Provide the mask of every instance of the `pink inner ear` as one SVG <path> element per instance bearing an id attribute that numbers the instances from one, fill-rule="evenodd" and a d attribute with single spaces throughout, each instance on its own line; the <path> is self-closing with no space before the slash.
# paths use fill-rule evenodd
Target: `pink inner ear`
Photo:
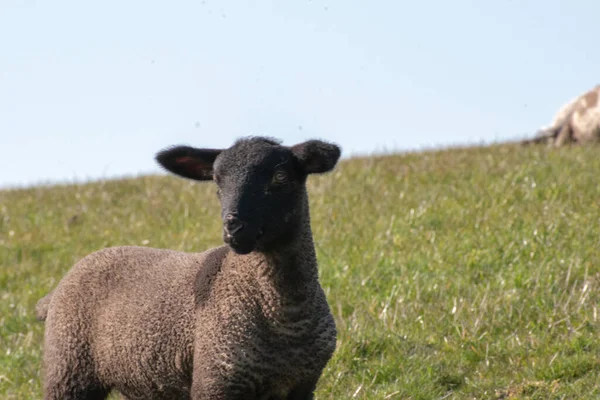
<path id="1" fill-rule="evenodd" d="M 196 158 L 188 156 L 184 156 L 175 159 L 177 164 L 181 164 L 187 169 L 188 173 L 193 174 L 198 174 L 204 177 L 208 177 L 212 176 L 211 172 L 206 170 L 206 166 Z"/>
<path id="2" fill-rule="evenodd" d="M 183 164 L 186 163 L 187 165 L 187 163 L 195 161 L 194 158 L 187 156 L 183 156 L 185 157 L 180 157 L 176 159 L 176 162 L 179 163 Z"/>

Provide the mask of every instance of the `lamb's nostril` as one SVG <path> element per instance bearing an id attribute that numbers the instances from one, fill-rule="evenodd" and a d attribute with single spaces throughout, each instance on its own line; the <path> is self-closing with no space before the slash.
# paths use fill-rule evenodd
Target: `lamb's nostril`
<path id="1" fill-rule="evenodd" d="M 229 235 L 232 235 L 244 228 L 244 223 L 237 218 L 234 214 L 227 214 L 225 218 L 224 228 Z"/>
<path id="2" fill-rule="evenodd" d="M 237 219 L 236 215 L 231 213 L 227 214 L 225 218 L 227 221 L 231 221 Z"/>

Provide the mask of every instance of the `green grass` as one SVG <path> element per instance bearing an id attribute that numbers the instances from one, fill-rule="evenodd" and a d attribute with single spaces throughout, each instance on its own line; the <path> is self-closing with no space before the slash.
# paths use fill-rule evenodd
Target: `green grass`
<path id="1" fill-rule="evenodd" d="M 597 310 L 600 304 L 600 159 L 597 148 L 557 148 L 498 146 L 352 159 L 342 162 L 332 174 L 309 178 L 313 229 L 320 263 L 321 278 L 339 329 L 338 348 L 319 385 L 318 399 L 503 399 L 514 398 L 553 399 L 598 398 L 600 394 L 600 323 Z M 115 245 L 143 245 L 195 251 L 221 244 L 218 202 L 212 184 L 197 184 L 173 177 L 145 177 L 120 181 L 0 191 L 0 399 L 32 399 L 41 397 L 40 372 L 43 326 L 34 319 L 34 304 L 54 286 L 77 259 L 99 248 Z"/>

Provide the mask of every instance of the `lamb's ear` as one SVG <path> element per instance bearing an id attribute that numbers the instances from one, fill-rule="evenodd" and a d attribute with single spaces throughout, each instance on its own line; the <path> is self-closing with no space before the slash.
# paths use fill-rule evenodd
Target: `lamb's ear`
<path id="1" fill-rule="evenodd" d="M 333 169 L 340 158 L 341 152 L 340 147 L 334 144 L 318 140 L 311 140 L 290 147 L 293 153 L 302 165 L 306 173 L 322 173 L 327 172 Z"/>
<path id="2" fill-rule="evenodd" d="M 155 156 L 156 161 L 165 169 L 175 174 L 186 178 L 203 181 L 204 180 L 213 180 L 213 163 L 222 150 L 214 149 L 201 149 L 185 146 L 175 146 L 161 151 Z"/>

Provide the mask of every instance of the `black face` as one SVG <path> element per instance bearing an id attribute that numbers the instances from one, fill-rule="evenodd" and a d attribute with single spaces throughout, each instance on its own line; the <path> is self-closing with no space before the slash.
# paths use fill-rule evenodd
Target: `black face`
<path id="1" fill-rule="evenodd" d="M 262 138 L 252 138 L 238 141 L 230 148 L 225 150 L 199 149 L 188 147 L 177 147 L 163 151 L 157 155 L 157 160 L 162 166 L 178 175 L 197 180 L 215 179 L 221 204 L 223 224 L 223 239 L 236 253 L 245 254 L 255 251 L 266 251 L 293 239 L 302 221 L 306 201 L 305 184 L 307 174 L 326 172 L 334 167 L 340 157 L 340 149 L 335 145 L 319 141 L 310 141 L 291 147 L 282 146 L 273 140 Z"/>
<path id="2" fill-rule="evenodd" d="M 214 165 L 214 179 L 218 187 L 218 193 L 222 208 L 223 228 L 223 240 L 237 252 L 244 254 L 256 249 L 266 250 L 269 246 L 288 239 L 293 232 L 297 231 L 304 195 L 305 174 L 289 149 L 266 142 L 245 142 L 224 151 L 218 156 Z"/>

